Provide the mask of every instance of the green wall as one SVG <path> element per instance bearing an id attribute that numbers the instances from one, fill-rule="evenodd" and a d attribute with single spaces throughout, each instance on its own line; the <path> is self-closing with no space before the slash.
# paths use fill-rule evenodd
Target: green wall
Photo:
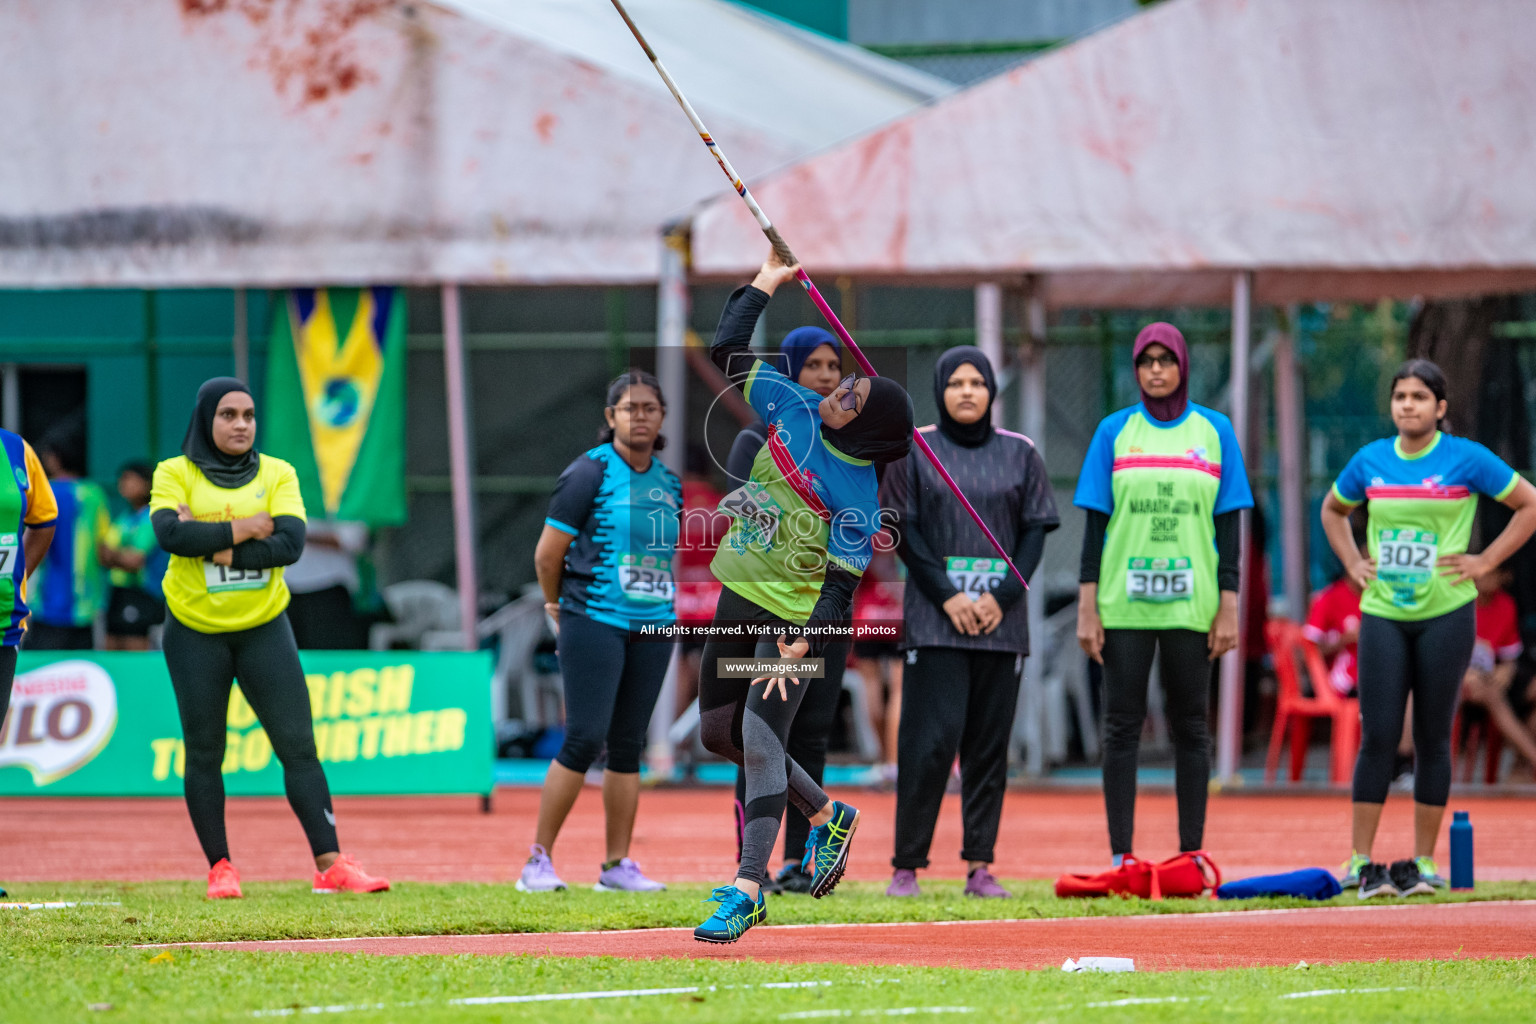
<path id="1" fill-rule="evenodd" d="M 786 20 L 792 21 L 832 37 L 846 40 L 848 36 L 848 0 L 746 0 L 746 5 L 757 8 Z"/>
<path id="2" fill-rule="evenodd" d="M 214 289 L 158 291 L 99 289 L 59 291 L 0 291 L 0 363 L 83 368 L 86 374 L 88 476 L 110 482 L 118 465 L 130 458 L 165 458 L 178 452 L 197 385 L 212 375 L 233 374 L 234 292 Z M 247 313 L 254 389 L 259 393 L 266 345 L 270 297 L 266 291 L 247 292 Z"/>

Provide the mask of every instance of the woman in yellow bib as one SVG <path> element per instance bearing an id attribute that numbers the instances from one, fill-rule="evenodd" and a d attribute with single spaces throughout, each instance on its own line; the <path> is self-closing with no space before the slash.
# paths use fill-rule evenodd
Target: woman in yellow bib
<path id="1" fill-rule="evenodd" d="M 257 453 L 254 402 L 240 380 L 221 376 L 202 384 L 180 456 L 160 463 L 155 472 L 150 506 L 157 540 L 171 558 L 163 583 L 168 612 L 163 643 L 185 740 L 185 796 L 193 824 L 209 864 L 209 898 L 240 897 L 239 876 L 229 859 L 225 828 L 222 771 L 231 683 L 237 679 L 282 765 L 288 800 L 306 832 L 315 860 L 314 892 L 388 890 L 386 879 L 369 876 L 339 850 L 328 785 L 316 751 L 307 686 L 285 610 L 290 600 L 282 570 L 297 560 L 305 542 L 305 512 L 295 471 L 287 462 Z"/>

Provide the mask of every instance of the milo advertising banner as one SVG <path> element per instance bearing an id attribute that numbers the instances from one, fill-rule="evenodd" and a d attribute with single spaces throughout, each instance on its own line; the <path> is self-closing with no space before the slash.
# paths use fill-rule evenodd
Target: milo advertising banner
<path id="1" fill-rule="evenodd" d="M 489 700 L 490 660 L 488 652 L 301 652 L 318 751 L 333 793 L 341 794 L 486 794 L 491 791 L 493 747 Z M 0 795 L 93 796 L 180 796 L 186 760 L 175 700 L 163 656 L 157 653 L 101 652 L 21 653 L 8 716 L 0 726 Z M 229 795 L 283 795 L 282 770 L 256 717 L 236 685 L 229 704 L 223 772 Z"/>

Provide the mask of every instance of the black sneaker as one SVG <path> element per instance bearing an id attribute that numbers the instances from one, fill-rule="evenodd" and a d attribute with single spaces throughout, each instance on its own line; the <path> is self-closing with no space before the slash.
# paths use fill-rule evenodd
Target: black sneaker
<path id="1" fill-rule="evenodd" d="M 770 875 L 761 883 L 760 888 L 763 893 L 772 894 L 779 894 L 784 891 L 780 882 Z"/>
<path id="2" fill-rule="evenodd" d="M 1384 896 L 1398 896 L 1399 892 L 1387 867 L 1379 862 L 1372 862 L 1360 870 L 1360 880 L 1358 896 L 1361 900 Z"/>
<path id="3" fill-rule="evenodd" d="M 1401 859 L 1392 863 L 1389 869 L 1389 873 L 1392 884 L 1400 896 L 1405 897 L 1417 895 L 1433 895 L 1436 889 L 1429 881 L 1423 878 L 1416 862 L 1410 859 Z"/>
<path id="4" fill-rule="evenodd" d="M 804 871 L 799 864 L 786 864 L 775 879 L 774 884 L 778 887 L 776 891 L 783 893 L 810 894 L 813 879 L 810 874 Z"/>

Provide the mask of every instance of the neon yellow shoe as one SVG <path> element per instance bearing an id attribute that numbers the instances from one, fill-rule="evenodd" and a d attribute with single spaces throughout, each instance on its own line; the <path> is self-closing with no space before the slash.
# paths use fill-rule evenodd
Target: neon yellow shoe
<path id="1" fill-rule="evenodd" d="M 1361 870 L 1371 863 L 1370 857 L 1352 851 L 1351 856 L 1341 865 L 1339 881 L 1341 887 L 1347 889 L 1359 884 Z"/>

